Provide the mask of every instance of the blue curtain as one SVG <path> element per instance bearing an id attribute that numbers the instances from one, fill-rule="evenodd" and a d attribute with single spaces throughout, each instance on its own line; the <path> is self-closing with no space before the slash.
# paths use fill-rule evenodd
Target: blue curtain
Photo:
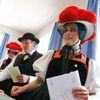
<path id="1" fill-rule="evenodd" d="M 94 41 L 89 42 L 82 47 L 84 53 L 90 58 L 91 58 L 95 59 L 96 55 L 95 51 L 96 53 L 96 39 L 92 40 Z M 99 0 L 89 0 L 88 3 L 87 9 L 92 11 L 96 13 L 97 15 L 98 13 L 99 7 L 98 9 L 99 5 L 99 2 L 100 4 Z M 97 29 L 97 24 L 96 27 Z"/>
<path id="2" fill-rule="evenodd" d="M 10 36 L 8 36 L 10 35 L 6 33 L 5 32 L 4 37 L 1 44 L 0 49 L 0 58 L 1 60 L 4 56 L 5 52 L 6 51 L 5 46 L 8 41 Z"/>
<path id="3" fill-rule="evenodd" d="M 62 41 L 60 33 L 57 31 L 57 23 L 55 23 L 51 36 L 48 49 L 51 50 L 55 50 L 60 49 L 61 45 L 61 41 Z"/>

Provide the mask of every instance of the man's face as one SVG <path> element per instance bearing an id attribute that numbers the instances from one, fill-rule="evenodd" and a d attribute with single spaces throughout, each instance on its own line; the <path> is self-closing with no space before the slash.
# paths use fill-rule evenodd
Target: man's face
<path id="1" fill-rule="evenodd" d="M 66 31 L 65 31 L 63 35 L 64 41 L 66 45 L 71 46 L 77 41 L 78 41 L 79 38 L 78 33 L 78 28 L 77 24 L 72 24 L 74 23 L 70 24 L 66 24 L 64 28 L 65 28 Z"/>
<path id="2" fill-rule="evenodd" d="M 35 48 L 36 42 L 29 39 L 25 39 L 23 40 L 22 41 L 22 46 L 25 52 L 29 52 L 33 50 Z"/>

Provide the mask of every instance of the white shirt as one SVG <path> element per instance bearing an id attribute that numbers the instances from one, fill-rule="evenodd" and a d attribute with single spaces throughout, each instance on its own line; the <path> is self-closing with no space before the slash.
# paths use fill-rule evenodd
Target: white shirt
<path id="1" fill-rule="evenodd" d="M 93 92 L 97 91 L 100 87 L 100 65 L 99 67 L 93 59 L 89 59 L 89 61 L 88 72 L 86 81 L 85 85 L 87 89 L 88 89 L 90 93 Z M 51 50 L 49 51 L 44 55 L 36 61 L 34 62 L 33 67 L 34 70 L 38 71 L 38 73 L 36 73 L 36 75 L 43 79 L 44 80 L 45 80 L 46 74 L 48 67 L 48 65 L 54 53 L 54 52 L 55 51 Z"/>

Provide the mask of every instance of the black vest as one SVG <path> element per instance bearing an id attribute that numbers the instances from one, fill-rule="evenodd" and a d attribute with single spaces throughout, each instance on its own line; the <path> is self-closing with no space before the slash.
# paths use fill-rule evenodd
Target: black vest
<path id="1" fill-rule="evenodd" d="M 82 85 L 85 85 L 85 83 L 87 75 L 86 65 L 84 65 L 84 63 L 77 61 L 69 59 L 69 66 L 66 67 L 68 67 L 68 71 L 67 69 L 66 73 L 70 73 L 70 72 L 78 70 L 80 79 Z M 50 63 L 48 67 L 47 74 L 46 75 L 46 79 L 52 77 L 64 74 L 61 72 L 62 60 L 62 58 L 54 58 Z M 87 64 L 88 66 L 88 61 Z"/>
<path id="2" fill-rule="evenodd" d="M 19 67 L 21 74 L 25 74 L 33 76 L 35 76 L 36 71 L 33 70 L 33 66 L 32 66 L 34 62 L 35 61 L 43 55 L 41 54 L 36 51 L 30 56 L 31 57 L 26 60 L 23 60 L 23 56 L 25 55 L 21 54 L 16 57 L 18 58 L 16 58 L 14 63 L 14 67 L 17 66 Z"/>

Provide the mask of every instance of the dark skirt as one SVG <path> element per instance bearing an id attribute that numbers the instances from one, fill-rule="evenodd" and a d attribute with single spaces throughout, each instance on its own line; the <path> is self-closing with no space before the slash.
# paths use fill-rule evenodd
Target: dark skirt
<path id="1" fill-rule="evenodd" d="M 33 94 L 30 100 L 50 100 L 49 94 L 47 86 L 47 83 L 45 82 L 43 83 L 37 88 L 36 89 L 33 93 Z"/>
<path id="2" fill-rule="evenodd" d="M 42 84 L 34 90 L 28 91 L 19 95 L 20 96 L 14 97 L 12 98 L 15 98 L 17 100 L 50 100 L 48 91 L 46 82 L 45 82 Z"/>
<path id="3" fill-rule="evenodd" d="M 8 79 L 7 80 L 1 81 L 0 84 L 0 89 L 2 90 L 7 94 L 8 94 L 10 82 L 12 80 Z"/>

